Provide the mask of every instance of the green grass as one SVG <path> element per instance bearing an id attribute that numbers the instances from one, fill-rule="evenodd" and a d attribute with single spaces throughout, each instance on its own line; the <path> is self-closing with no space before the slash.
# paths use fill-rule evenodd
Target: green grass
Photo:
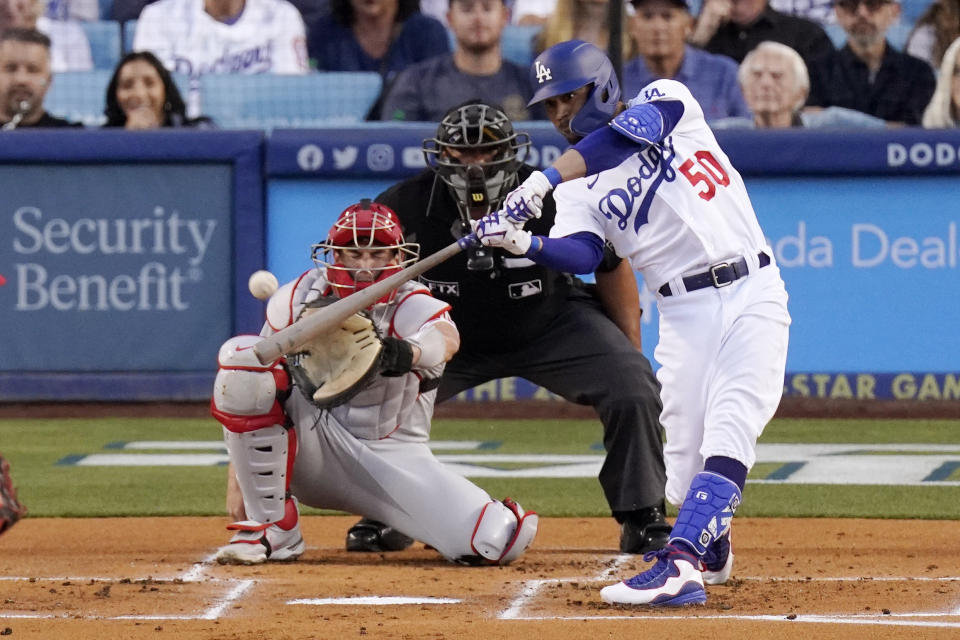
<path id="1" fill-rule="evenodd" d="M 222 437 L 219 425 L 211 419 L 106 419 L 0 420 L 0 451 L 12 463 L 14 482 L 31 516 L 224 515 L 225 467 L 85 467 L 57 464 L 67 456 L 109 452 L 107 445 L 116 441 L 169 440 L 217 441 Z M 749 484 L 740 513 L 747 516 L 856 517 L 960 519 L 960 487 L 927 487 Z M 565 420 L 437 420 L 433 432 L 434 440 L 476 440 L 496 444 L 496 453 L 598 454 L 602 428 L 597 421 Z M 954 444 L 960 442 L 960 420 L 814 420 L 784 419 L 771 422 L 760 441 L 771 443 L 897 443 Z M 509 496 L 547 516 L 605 516 L 610 514 L 596 479 L 477 478 L 473 481 L 497 497 Z M 760 464 L 753 469 L 750 478 L 762 478 L 775 469 L 775 464 Z"/>

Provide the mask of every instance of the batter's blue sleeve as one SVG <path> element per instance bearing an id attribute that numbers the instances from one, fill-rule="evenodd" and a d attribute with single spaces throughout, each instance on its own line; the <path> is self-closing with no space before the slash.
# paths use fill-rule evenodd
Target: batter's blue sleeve
<path id="1" fill-rule="evenodd" d="M 551 238 L 543 236 L 533 236 L 531 246 L 524 256 L 537 263 L 559 271 L 577 274 L 593 273 L 602 261 L 604 244 L 600 237 L 590 232 L 578 232 L 562 238 Z"/>
<path id="2" fill-rule="evenodd" d="M 617 166 L 637 151 L 638 139 L 616 129 L 611 122 L 611 127 L 602 127 L 586 136 L 573 147 L 584 159 L 587 169 L 587 175 L 592 175 Z M 662 100 L 654 102 L 639 104 L 629 108 L 618 116 L 615 120 L 627 116 L 640 122 L 662 122 L 658 132 L 649 131 L 645 132 L 653 142 L 659 142 L 672 132 L 684 111 L 683 102 L 676 100 Z"/>

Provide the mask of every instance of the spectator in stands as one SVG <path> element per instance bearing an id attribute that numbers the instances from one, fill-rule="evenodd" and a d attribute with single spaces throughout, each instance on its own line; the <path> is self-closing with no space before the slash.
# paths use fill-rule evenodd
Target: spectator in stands
<path id="1" fill-rule="evenodd" d="M 156 0 L 113 0 L 110 9 L 109 19 L 122 23 L 132 20 L 138 19 L 143 9 L 149 4 Z"/>
<path id="2" fill-rule="evenodd" d="M 122 127 L 129 130 L 140 130 L 167 127 L 212 127 L 212 121 L 207 117 L 187 118 L 185 103 L 170 73 L 151 52 L 129 52 L 118 64 L 107 87 L 105 115 L 107 119 L 105 127 Z"/>
<path id="3" fill-rule="evenodd" d="M 531 120 L 531 111 L 526 104 L 533 92 L 529 82 L 528 70 L 503 59 L 501 53 L 501 34 L 509 19 L 509 11 L 502 0 L 452 0 L 448 14 L 448 21 L 456 41 L 454 52 L 434 57 L 411 66 L 400 73 L 385 97 L 381 117 L 385 120 L 409 120 L 437 122 L 455 105 L 474 99 L 501 105 L 510 120 Z M 535 110 L 535 118 L 545 118 L 542 108 Z"/>
<path id="4" fill-rule="evenodd" d="M 750 115 L 737 81 L 737 63 L 728 57 L 709 53 L 685 43 L 692 29 L 693 20 L 686 0 L 632 0 L 635 11 L 628 24 L 629 31 L 639 55 L 625 63 L 621 74 L 624 96 L 633 97 L 646 85 L 655 79 L 664 78 L 674 79 L 686 85 L 702 107 L 707 120 L 737 116 L 746 117 Z"/>
<path id="5" fill-rule="evenodd" d="M 807 19 L 780 13 L 769 6 L 767 0 L 704 0 L 690 39 L 691 44 L 704 47 L 709 52 L 728 56 L 741 63 L 747 53 L 762 41 L 780 42 L 796 50 L 804 59 L 808 66 L 815 60 L 832 52 L 834 48 L 831 41 L 821 26 Z"/>
<path id="6" fill-rule="evenodd" d="M 840 106 L 867 113 L 893 123 L 919 125 L 925 108 L 933 95 L 935 80 L 932 68 L 924 61 L 896 50 L 886 40 L 886 31 L 900 16 L 900 5 L 892 0 L 836 0 L 835 9 L 837 20 L 847 34 L 847 41 L 842 49 L 816 62 L 811 67 L 811 92 L 807 103 L 812 106 Z"/>
<path id="7" fill-rule="evenodd" d="M 420 13 L 417 0 L 331 0 L 331 13 L 309 26 L 308 52 L 317 69 L 331 71 L 379 71 L 387 84 L 400 71 L 412 64 L 450 51 L 449 37 L 441 22 Z"/>
<path id="8" fill-rule="evenodd" d="M 926 128 L 951 128 L 960 126 L 960 38 L 956 38 L 949 46 L 943 56 L 934 94 L 923 115 L 922 125 Z"/>
<path id="9" fill-rule="evenodd" d="M 535 38 L 534 50 L 537 54 L 562 41 L 577 39 L 592 43 L 604 50 L 609 49 L 609 0 L 557 0 L 555 8 Z M 621 50 L 624 59 L 632 58 L 634 54 L 628 29 L 624 28 L 622 32 Z M 625 5 L 621 15 L 622 25 L 627 24 Z"/>
<path id="10" fill-rule="evenodd" d="M 51 59 L 51 44 L 48 36 L 34 29 L 8 28 L 0 34 L 0 126 L 4 130 L 31 127 L 78 127 L 82 125 L 51 116 L 44 110 L 43 101 L 52 82 Z"/>
<path id="11" fill-rule="evenodd" d="M 66 71 L 85 71 L 93 68 L 92 54 L 89 41 L 82 27 L 75 21 L 52 20 L 44 15 L 47 5 L 46 0 L 0 0 L 0 32 L 11 27 L 39 30 L 50 38 L 51 72 L 56 73 Z"/>
<path id="12" fill-rule="evenodd" d="M 144 7 L 156 0 L 114 0 L 111 4 L 109 19 L 122 23 L 138 19 Z M 330 11 L 329 0 L 289 0 L 297 8 L 306 24 L 310 24 Z"/>
<path id="13" fill-rule="evenodd" d="M 835 17 L 833 9 L 833 0 L 770 0 L 769 4 L 775 10 L 783 14 L 801 17 L 822 25 L 835 24 Z"/>
<path id="14" fill-rule="evenodd" d="M 306 39 L 304 22 L 296 8 L 286 0 L 159 0 L 146 6 L 138 18 L 133 45 L 133 51 L 151 51 L 170 70 L 196 78 L 207 73 L 253 73 L 304 74 L 308 71 L 305 46 Z"/>
<path id="15" fill-rule="evenodd" d="M 557 0 L 515 0 L 511 7 L 512 15 L 511 20 L 513 24 L 532 26 L 541 26 L 545 25 L 549 17 L 556 9 Z"/>
<path id="16" fill-rule="evenodd" d="M 52 20 L 58 20 L 97 21 L 101 19 L 100 12 L 100 6 L 98 0 L 50 0 L 47 5 L 45 15 Z"/>
<path id="17" fill-rule="evenodd" d="M 916 21 L 906 43 L 905 52 L 926 61 L 934 68 L 939 68 L 946 50 L 955 39 L 960 36 L 960 0 L 934 0 Z"/>
<path id="18" fill-rule="evenodd" d="M 806 127 L 884 127 L 886 122 L 878 118 L 842 107 L 830 107 L 826 109 L 804 109 L 809 90 L 809 75 L 803 59 L 796 51 L 781 43 L 768 41 L 761 43 L 747 54 L 739 69 L 739 81 L 748 105 L 753 114 L 753 119 L 730 119 L 711 123 L 715 127 L 725 128 L 742 127 L 771 128 Z"/>

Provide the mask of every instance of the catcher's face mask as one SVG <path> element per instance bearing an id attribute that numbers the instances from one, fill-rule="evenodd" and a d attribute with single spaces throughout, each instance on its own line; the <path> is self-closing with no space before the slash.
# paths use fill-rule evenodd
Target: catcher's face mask
<path id="1" fill-rule="evenodd" d="M 312 258 L 317 265 L 326 269 L 326 277 L 336 296 L 343 298 L 399 271 L 417 260 L 419 248 L 417 244 L 405 242 L 399 220 L 394 212 L 386 206 L 366 200 L 345 209 L 331 228 L 326 241 L 313 246 Z M 395 295 L 395 291 L 377 301 L 383 303 L 391 301 Z"/>

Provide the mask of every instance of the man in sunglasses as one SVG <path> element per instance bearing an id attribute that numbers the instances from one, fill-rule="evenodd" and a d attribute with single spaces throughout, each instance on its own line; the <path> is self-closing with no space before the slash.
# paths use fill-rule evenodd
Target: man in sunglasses
<path id="1" fill-rule="evenodd" d="M 767 0 L 704 0 L 693 31 L 689 39 L 690 44 L 704 48 L 711 53 L 729 56 L 740 64 L 747 53 L 764 41 L 780 42 L 799 52 L 809 67 L 812 61 L 833 51 L 833 44 L 821 26 L 807 19 L 782 13 L 770 7 Z"/>
<path id="2" fill-rule="evenodd" d="M 838 23 L 848 35 L 845 47 L 825 58 L 817 61 L 811 66 L 811 89 L 808 105 L 821 107 L 838 106 L 852 109 L 872 115 L 894 124 L 919 125 L 924 111 L 935 90 L 935 75 L 927 62 L 896 50 L 886 39 L 887 30 L 900 18 L 900 5 L 892 0 L 835 0 L 835 11 Z"/>

